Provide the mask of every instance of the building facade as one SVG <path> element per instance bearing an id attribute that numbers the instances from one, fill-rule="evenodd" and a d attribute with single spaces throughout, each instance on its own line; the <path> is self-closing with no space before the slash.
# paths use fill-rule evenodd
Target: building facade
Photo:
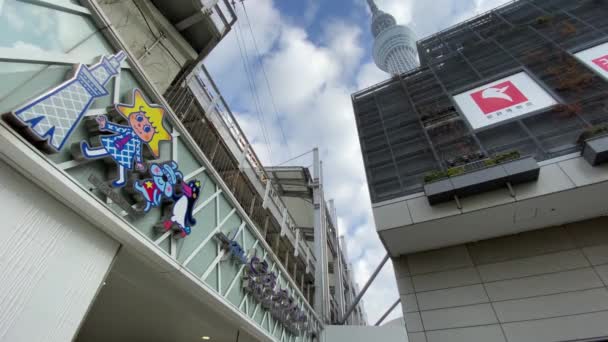
<path id="1" fill-rule="evenodd" d="M 372 12 L 372 22 L 371 27 L 374 38 L 373 53 L 373 57 L 376 64 L 380 69 L 392 75 L 397 75 L 413 69 L 418 66 L 418 54 L 416 50 L 415 40 L 415 36 L 413 32 L 409 27 L 402 25 L 397 25 L 395 18 L 391 15 L 380 10 L 373 0 L 368 0 L 368 4 Z"/>
<path id="2" fill-rule="evenodd" d="M 607 338 L 608 298 L 608 244 L 605 195 L 608 184 L 608 174 L 603 157 L 608 109 L 608 26 L 603 18 L 608 14 L 608 5 L 602 1 L 519 0 L 510 3 L 417 42 L 422 67 L 356 93 L 352 97 L 378 233 L 393 260 L 409 341 L 602 341 Z"/>
<path id="3" fill-rule="evenodd" d="M 337 218 L 333 200 L 328 201 L 325 207 L 319 203 L 324 203 L 323 181 L 322 177 L 316 181 L 308 168 L 295 166 L 280 166 L 266 168 L 273 185 L 273 189 L 285 204 L 288 210 L 292 215 L 298 236 L 314 251 L 314 255 L 323 257 L 326 262 L 317 262 L 316 271 L 323 270 L 316 277 L 328 283 L 314 288 L 323 288 L 327 291 L 314 291 L 314 297 L 315 305 L 330 324 L 337 324 L 344 315 L 346 310 L 352 305 L 359 291 L 353 275 L 352 266 L 349 262 L 348 254 L 344 237 L 338 234 Z M 353 313 L 347 318 L 346 325 L 367 325 L 367 320 L 364 303 L 360 302 Z M 318 162 L 318 151 L 316 148 L 313 152 L 313 165 Z M 321 162 L 318 170 L 322 176 Z M 328 265 L 324 271 L 322 265 Z M 323 229 L 316 229 L 317 224 Z"/>
<path id="4" fill-rule="evenodd" d="M 123 340 L 316 341 L 326 324 L 332 324 L 332 303 L 328 260 L 346 260 L 336 244 L 332 254 L 313 247 L 335 242 L 335 228 L 317 171 L 306 186 L 315 194 L 315 207 L 304 213 L 315 218 L 313 244 L 304 239 L 291 210 L 279 195 L 269 173 L 262 166 L 204 66 L 204 58 L 233 27 L 237 12 L 229 1 L 103 1 L 99 0 L 34 2 L 9 0 L 0 2 L 0 70 L 4 79 L 0 88 L 1 191 L 4 235 L 0 287 L 5 295 L 0 306 L 0 339 L 10 341 Z M 355 288 L 350 280 L 344 281 L 351 290 Z M 320 160 L 316 160 L 315 169 L 320 170 Z"/>

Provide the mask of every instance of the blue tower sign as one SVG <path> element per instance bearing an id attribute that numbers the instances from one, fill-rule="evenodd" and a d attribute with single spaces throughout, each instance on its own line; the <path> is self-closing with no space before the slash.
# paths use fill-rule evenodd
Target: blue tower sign
<path id="1" fill-rule="evenodd" d="M 115 55 L 103 56 L 99 62 L 91 66 L 79 64 L 75 70 L 73 76 L 58 86 L 48 91 L 4 116 L 9 122 L 26 129 L 28 136 L 39 142 L 44 142 L 51 152 L 56 152 L 62 149 L 73 130 L 81 120 L 85 113 L 96 99 L 110 94 L 106 88 L 107 83 L 120 72 L 121 64 L 128 56 L 121 50 Z"/>

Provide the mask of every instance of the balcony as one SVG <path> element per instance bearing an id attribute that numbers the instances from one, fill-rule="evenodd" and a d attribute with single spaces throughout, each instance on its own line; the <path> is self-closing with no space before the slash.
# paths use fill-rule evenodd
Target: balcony
<path id="1" fill-rule="evenodd" d="M 608 215 L 608 208 L 605 199 L 608 188 L 608 164 L 592 167 L 579 152 L 544 161 L 538 163 L 538 181 L 513 184 L 511 188 L 504 186 L 482 193 L 472 194 L 457 201 L 449 201 L 432 205 L 424 192 L 374 204 L 373 211 L 378 233 L 389 254 L 394 257 L 421 251 L 434 249 L 491 238 Z M 526 167 L 528 171 L 534 168 Z"/>

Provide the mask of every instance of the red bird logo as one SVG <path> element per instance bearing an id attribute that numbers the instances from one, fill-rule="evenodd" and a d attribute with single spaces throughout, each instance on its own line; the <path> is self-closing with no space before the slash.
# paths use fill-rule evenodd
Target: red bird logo
<path id="1" fill-rule="evenodd" d="M 478 91 L 471 94 L 472 98 L 483 113 L 487 115 L 505 109 L 509 108 L 528 101 L 528 98 L 510 81 L 506 81 Z"/>
<path id="2" fill-rule="evenodd" d="M 482 94 L 482 98 L 485 99 L 495 98 L 502 99 L 506 100 L 513 103 L 513 99 L 509 95 L 505 93 L 509 87 L 510 86 L 504 86 L 506 87 L 498 88 L 490 88 L 483 90 Z"/>

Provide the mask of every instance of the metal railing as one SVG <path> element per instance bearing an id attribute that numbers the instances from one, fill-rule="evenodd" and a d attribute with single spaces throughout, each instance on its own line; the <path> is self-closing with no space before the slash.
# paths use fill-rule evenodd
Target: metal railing
<path id="1" fill-rule="evenodd" d="M 204 65 L 200 64 L 194 68 L 185 70 L 180 81 L 175 83 L 167 92 L 167 99 L 181 116 L 179 119 L 188 121 L 196 119 L 188 116 L 204 116 L 206 120 L 210 121 L 218 132 L 231 155 L 221 156 L 229 159 L 233 158 L 237 160 L 239 173 L 230 173 L 231 168 L 226 165 L 227 182 L 234 181 L 241 174 L 246 175 L 258 196 L 263 199 L 262 204 L 251 198 L 242 205 L 252 209 L 250 213 L 256 217 L 254 208 L 268 209 L 272 214 L 280 226 L 282 236 L 286 236 L 293 246 L 306 261 L 308 271 L 314 273 L 315 257 L 303 239 L 296 238 L 295 221 L 287 209 L 280 196 L 270 184 L 270 179 L 266 171 L 232 113 Z M 204 112 L 191 113 L 188 108 L 193 105 L 194 100 L 198 103 Z M 204 142 L 206 138 L 202 132 L 190 132 Z M 211 151 L 210 159 L 217 159 L 216 153 L 222 154 L 218 151 Z M 260 228 L 264 227 L 263 219 L 258 219 Z M 229 165 L 231 161 L 226 160 L 225 164 Z M 217 168 L 222 169 L 221 165 Z"/>
<path id="2" fill-rule="evenodd" d="M 269 185 L 270 179 L 262 163 L 259 159 L 248 140 L 216 86 L 207 69 L 201 63 L 200 71 L 196 71 L 192 74 L 198 86 L 190 86 L 192 83 L 189 84 L 191 90 L 198 94 L 197 98 L 206 99 L 209 101 L 210 105 L 220 117 L 225 127 L 236 144 L 238 149 L 232 152 L 242 156 L 241 163 L 246 162 L 248 166 L 255 174 L 260 183 L 265 186 L 264 193 L 276 208 L 281 219 L 281 224 L 286 226 L 294 235 L 296 225 L 295 221 L 287 209 L 279 194 L 273 187 Z M 314 256 L 306 244 L 300 240 L 299 246 L 295 246 L 295 240 L 291 240 L 295 248 L 301 248 L 303 252 L 313 260 Z M 291 238 L 295 239 L 295 235 Z"/>
<path id="3" fill-rule="evenodd" d="M 207 0 L 203 2 L 203 12 L 208 14 L 210 19 L 213 23 L 221 40 L 231 29 L 237 19 L 235 12 L 228 0 Z M 226 14 L 226 13 L 231 16 L 229 21 Z"/>

